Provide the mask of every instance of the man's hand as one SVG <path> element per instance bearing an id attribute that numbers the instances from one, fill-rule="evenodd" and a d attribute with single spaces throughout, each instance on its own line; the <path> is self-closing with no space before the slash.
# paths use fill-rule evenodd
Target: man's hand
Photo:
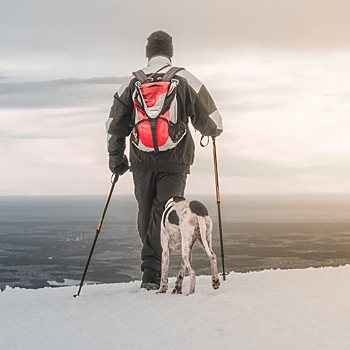
<path id="1" fill-rule="evenodd" d="M 121 176 L 122 175 L 130 169 L 128 160 L 126 156 L 124 154 L 123 157 L 122 162 L 117 162 L 113 160 L 113 157 L 110 157 L 109 162 L 109 168 L 111 172 L 117 176 Z"/>

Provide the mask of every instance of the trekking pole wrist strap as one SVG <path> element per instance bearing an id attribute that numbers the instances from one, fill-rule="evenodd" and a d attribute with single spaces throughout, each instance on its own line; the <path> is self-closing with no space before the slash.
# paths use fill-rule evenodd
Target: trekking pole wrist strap
<path id="1" fill-rule="evenodd" d="M 200 145 L 201 147 L 205 147 L 208 146 L 209 142 L 209 136 L 206 136 L 202 135 L 200 141 Z M 205 137 L 207 137 L 207 141 L 205 144 L 203 141 Z"/>

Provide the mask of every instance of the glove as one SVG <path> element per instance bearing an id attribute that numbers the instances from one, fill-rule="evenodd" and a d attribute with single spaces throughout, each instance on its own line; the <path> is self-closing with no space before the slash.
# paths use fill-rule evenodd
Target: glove
<path id="1" fill-rule="evenodd" d="M 217 129 L 216 133 L 214 137 L 216 137 L 220 136 L 223 131 L 222 129 Z"/>
<path id="2" fill-rule="evenodd" d="M 120 176 L 122 175 L 130 169 L 128 160 L 126 156 L 124 154 L 123 157 L 122 162 L 116 162 L 111 156 L 109 159 L 109 168 L 112 173 L 118 176 Z"/>

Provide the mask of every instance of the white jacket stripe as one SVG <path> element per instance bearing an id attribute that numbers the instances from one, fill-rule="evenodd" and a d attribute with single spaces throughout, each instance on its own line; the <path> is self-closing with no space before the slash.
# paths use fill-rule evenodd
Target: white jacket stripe
<path id="1" fill-rule="evenodd" d="M 216 110 L 211 114 L 208 116 L 214 121 L 217 126 L 217 127 L 219 130 L 223 130 L 223 127 L 222 118 L 219 112 L 217 111 L 219 110 Z"/>

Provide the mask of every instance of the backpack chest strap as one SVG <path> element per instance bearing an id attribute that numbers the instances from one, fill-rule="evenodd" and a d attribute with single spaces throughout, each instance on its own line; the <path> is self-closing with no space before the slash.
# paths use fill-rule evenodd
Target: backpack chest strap
<path id="1" fill-rule="evenodd" d="M 133 74 L 136 78 L 140 84 L 146 83 L 145 82 L 149 79 L 150 79 L 156 74 L 167 67 L 171 65 L 169 64 L 167 64 L 153 73 L 149 76 L 146 75 L 143 70 L 140 70 L 136 72 L 133 72 Z"/>
<path id="2" fill-rule="evenodd" d="M 154 73 L 149 76 L 146 75 L 143 70 L 140 70 L 132 73 L 136 78 L 138 82 L 139 82 L 142 84 L 165 68 L 169 66 L 170 65 L 166 65 L 158 70 Z M 184 68 L 178 67 L 173 67 L 170 69 L 163 75 L 162 80 L 163 81 L 171 81 L 171 80 L 177 72 L 178 72 L 185 69 Z"/>

